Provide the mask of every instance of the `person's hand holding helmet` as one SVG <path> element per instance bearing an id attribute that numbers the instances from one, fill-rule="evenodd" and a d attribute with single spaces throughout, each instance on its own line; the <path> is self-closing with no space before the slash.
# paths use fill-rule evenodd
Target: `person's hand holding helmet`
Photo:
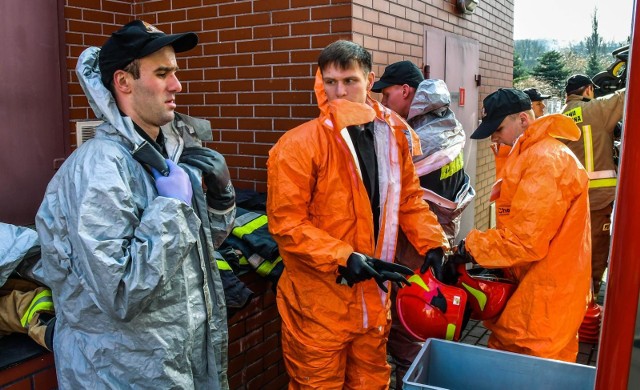
<path id="1" fill-rule="evenodd" d="M 207 188 L 207 203 L 212 209 L 219 210 L 228 210 L 235 202 L 235 191 L 230 179 L 230 174 L 224 158 L 220 153 L 211 149 L 203 147 L 190 147 L 184 149 L 180 158 L 180 162 L 196 167 L 202 171 L 204 182 Z"/>
<path id="2" fill-rule="evenodd" d="M 429 268 L 433 269 L 436 279 L 442 281 L 442 268 L 444 264 L 445 260 L 445 255 L 443 247 L 438 247 L 429 250 L 425 255 L 425 259 L 420 269 L 420 273 L 425 273 Z"/>
<path id="3" fill-rule="evenodd" d="M 475 263 L 475 259 L 471 255 L 466 249 L 464 238 L 459 243 L 453 254 L 449 256 L 448 261 L 456 264 Z"/>
<path id="4" fill-rule="evenodd" d="M 413 271 L 407 267 L 373 258 L 361 253 L 353 252 L 347 260 L 346 266 L 338 266 L 339 278 L 335 281 L 340 284 L 346 282 L 350 287 L 357 283 L 373 278 L 375 279 L 378 285 L 384 292 L 389 292 L 383 282 L 391 281 L 396 283 L 401 288 L 403 284 L 410 285 L 410 282 L 402 275 L 412 275 Z"/>

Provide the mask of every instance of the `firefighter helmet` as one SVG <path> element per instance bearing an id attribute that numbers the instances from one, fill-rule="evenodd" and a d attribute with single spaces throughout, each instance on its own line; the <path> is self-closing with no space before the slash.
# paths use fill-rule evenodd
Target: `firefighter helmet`
<path id="1" fill-rule="evenodd" d="M 510 297 L 513 293 L 516 287 L 514 282 L 486 269 L 477 267 L 467 270 L 464 264 L 457 265 L 458 279 L 456 285 L 467 293 L 467 298 L 471 311 L 471 318 L 477 320 L 488 320 L 496 317 L 501 313 Z"/>
<path id="2" fill-rule="evenodd" d="M 431 269 L 421 275 L 418 268 L 409 280 L 412 284 L 399 290 L 396 299 L 396 306 L 398 317 L 403 325 L 411 335 L 424 342 L 427 338 L 447 339 L 455 341 L 459 340 L 462 331 L 463 320 L 467 297 L 465 291 L 457 287 L 444 284 L 436 279 Z"/>

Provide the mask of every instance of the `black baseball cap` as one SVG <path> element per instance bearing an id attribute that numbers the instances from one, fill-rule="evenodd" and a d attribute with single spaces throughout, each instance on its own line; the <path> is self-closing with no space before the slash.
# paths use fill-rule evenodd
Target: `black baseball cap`
<path id="1" fill-rule="evenodd" d="M 380 79 L 373 84 L 372 91 L 375 92 L 380 92 L 385 88 L 394 85 L 402 85 L 406 84 L 416 89 L 420 83 L 424 80 L 424 76 L 418 67 L 410 61 L 401 61 L 392 64 L 386 67 L 384 72 Z"/>
<path id="2" fill-rule="evenodd" d="M 122 27 L 111 35 L 103 45 L 99 54 L 99 66 L 101 74 L 101 79 L 104 85 L 108 88 L 112 80 L 115 71 L 123 69 L 134 60 L 142 58 L 155 52 L 168 45 L 172 45 L 176 53 L 187 51 L 195 47 L 198 42 L 198 37 L 195 33 L 191 32 L 179 34 L 166 34 L 154 26 L 140 20 L 135 20 Z"/>
<path id="3" fill-rule="evenodd" d="M 530 98 L 523 92 L 519 90 L 510 88 L 501 88 L 487 96 L 483 101 L 483 113 L 482 122 L 469 138 L 476 139 L 483 139 L 488 137 L 495 132 L 505 118 L 509 115 L 528 110 L 532 107 Z"/>
<path id="4" fill-rule="evenodd" d="M 591 79 L 587 76 L 582 74 L 575 74 L 570 77 L 567 81 L 565 88 L 565 92 L 568 93 L 572 92 L 582 87 L 590 85 L 595 85 Z"/>
<path id="5" fill-rule="evenodd" d="M 537 101 L 541 101 L 547 99 L 551 97 L 551 95 L 542 94 L 535 88 L 527 88 L 522 91 L 526 94 L 527 94 L 532 102 Z"/>

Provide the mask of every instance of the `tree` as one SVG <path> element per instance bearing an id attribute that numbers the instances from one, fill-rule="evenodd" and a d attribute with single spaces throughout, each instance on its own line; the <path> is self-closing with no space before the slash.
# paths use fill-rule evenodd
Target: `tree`
<path id="1" fill-rule="evenodd" d="M 548 83 L 552 87 L 554 94 L 560 95 L 569 73 L 564 64 L 562 56 L 558 51 L 553 50 L 545 53 L 538 59 L 538 64 L 534 69 L 532 73 L 533 76 Z"/>
<path id="2" fill-rule="evenodd" d="M 528 73 L 524 66 L 523 62 L 520 56 L 516 53 L 514 53 L 513 66 L 513 77 L 514 83 L 518 80 L 519 80 L 528 75 Z"/>
<path id="3" fill-rule="evenodd" d="M 586 74 L 592 77 L 603 69 L 601 58 L 602 56 L 602 47 L 604 46 L 603 39 L 599 34 L 598 30 L 597 7 L 595 7 L 592 16 L 592 32 L 590 36 L 586 38 L 585 45 L 587 51 L 588 59 Z"/>

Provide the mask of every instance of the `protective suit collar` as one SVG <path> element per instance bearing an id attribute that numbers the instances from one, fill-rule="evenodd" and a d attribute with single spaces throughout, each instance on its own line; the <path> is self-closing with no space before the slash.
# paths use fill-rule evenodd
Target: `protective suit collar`
<path id="1" fill-rule="evenodd" d="M 314 88 L 320 111 L 322 120 L 329 119 L 332 123 L 335 130 L 339 131 L 351 125 L 358 125 L 370 122 L 376 117 L 376 113 L 373 108 L 366 104 L 353 102 L 343 99 L 336 99 L 329 102 L 325 91 L 321 72 L 319 68 L 317 69 Z"/>
<path id="2" fill-rule="evenodd" d="M 517 143 L 523 145 L 520 147 L 525 148 L 529 145 L 533 144 L 548 135 L 553 137 L 574 141 L 580 139 L 581 131 L 570 117 L 560 114 L 551 114 L 542 117 L 534 121 L 518 140 Z"/>
<path id="3" fill-rule="evenodd" d="M 141 144 L 144 140 L 134 129 L 132 120 L 128 117 L 121 115 L 114 98 L 109 90 L 102 84 L 98 61 L 100 50 L 98 47 L 89 47 L 83 51 L 78 60 L 76 67 L 76 73 L 82 88 L 95 115 L 99 119 L 109 123 L 126 139 L 131 142 L 133 147 Z M 105 131 L 110 132 L 111 127 L 105 126 L 101 126 Z"/>

